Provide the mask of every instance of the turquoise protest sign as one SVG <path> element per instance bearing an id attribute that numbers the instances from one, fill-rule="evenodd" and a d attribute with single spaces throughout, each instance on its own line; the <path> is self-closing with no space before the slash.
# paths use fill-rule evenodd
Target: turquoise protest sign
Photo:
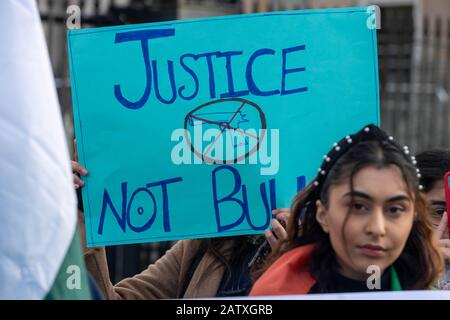
<path id="1" fill-rule="evenodd" d="M 272 209 L 289 206 L 294 194 L 314 177 L 325 153 L 335 141 L 369 123 L 379 124 L 376 30 L 369 26 L 374 14 L 368 7 L 284 12 L 233 16 L 69 31 L 68 40 L 76 134 L 80 161 L 89 171 L 83 190 L 88 245 L 93 246 L 261 233 L 269 227 Z"/>

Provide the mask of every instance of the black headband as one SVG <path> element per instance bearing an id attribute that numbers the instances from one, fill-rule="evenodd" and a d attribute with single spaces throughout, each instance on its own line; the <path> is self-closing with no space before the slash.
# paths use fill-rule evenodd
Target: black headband
<path id="1" fill-rule="evenodd" d="M 314 179 L 312 183 L 314 189 L 314 193 L 317 198 L 320 197 L 320 192 L 330 170 L 339 159 L 343 155 L 355 145 L 364 141 L 385 141 L 396 147 L 399 151 L 403 153 L 406 159 L 415 167 L 417 162 L 414 156 L 410 156 L 410 152 L 407 146 L 402 147 L 397 143 L 394 140 L 393 136 L 388 136 L 385 132 L 375 125 L 369 124 L 355 134 L 346 136 L 338 142 L 333 144 L 333 148 L 325 155 L 324 154 L 322 164 L 318 170 L 318 174 Z M 421 178 L 420 170 L 416 167 L 417 178 Z M 419 185 L 419 190 L 423 189 L 423 185 Z"/>

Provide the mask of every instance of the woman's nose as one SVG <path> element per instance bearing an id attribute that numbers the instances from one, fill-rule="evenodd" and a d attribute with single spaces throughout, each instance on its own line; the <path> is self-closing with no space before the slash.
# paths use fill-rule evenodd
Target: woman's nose
<path id="1" fill-rule="evenodd" d="M 384 236 L 386 233 L 385 218 L 383 210 L 383 208 L 379 207 L 375 207 L 369 216 L 367 221 L 366 228 L 366 232 L 375 236 L 380 237 Z"/>

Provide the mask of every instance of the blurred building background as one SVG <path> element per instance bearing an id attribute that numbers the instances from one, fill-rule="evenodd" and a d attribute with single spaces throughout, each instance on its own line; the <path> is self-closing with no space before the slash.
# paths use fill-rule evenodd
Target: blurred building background
<path id="1" fill-rule="evenodd" d="M 381 127 L 393 135 L 400 143 L 409 145 L 414 152 L 436 147 L 450 148 L 450 0 L 267 0 L 37 0 L 46 34 L 65 126 L 70 148 L 74 137 L 69 72 L 67 57 L 66 32 L 67 8 L 72 4 L 78 5 L 81 11 L 81 28 L 214 16 L 233 14 L 318 8 L 355 6 L 378 5 L 381 9 L 381 27 L 378 31 L 378 43 L 381 113 Z M 108 247 L 110 274 L 113 282 L 140 272 L 164 253 L 173 243 L 159 243 Z"/>

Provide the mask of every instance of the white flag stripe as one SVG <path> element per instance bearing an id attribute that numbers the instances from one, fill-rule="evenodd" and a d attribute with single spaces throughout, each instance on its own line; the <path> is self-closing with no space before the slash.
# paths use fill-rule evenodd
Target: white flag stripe
<path id="1" fill-rule="evenodd" d="M 0 299 L 41 299 L 45 297 L 53 283 L 73 236 L 76 224 L 76 205 L 67 147 L 47 49 L 40 19 L 34 0 L 1 0 L 0 5 L 0 173 L 0 201 L 1 205 L 0 226 Z"/>

